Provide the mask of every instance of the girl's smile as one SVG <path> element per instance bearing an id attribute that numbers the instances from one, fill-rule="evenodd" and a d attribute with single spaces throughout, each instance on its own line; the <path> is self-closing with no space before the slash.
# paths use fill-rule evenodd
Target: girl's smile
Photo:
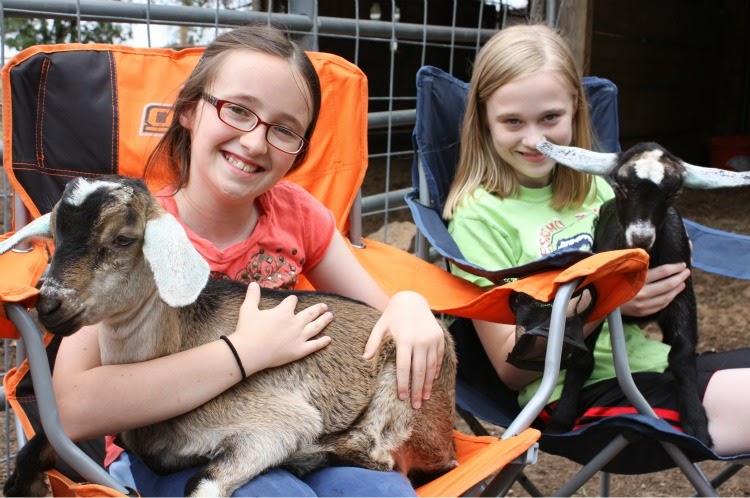
<path id="1" fill-rule="evenodd" d="M 228 152 L 224 152 L 224 157 L 229 164 L 235 168 L 242 171 L 246 173 L 254 173 L 263 170 L 260 166 L 246 162 L 242 159 Z"/>

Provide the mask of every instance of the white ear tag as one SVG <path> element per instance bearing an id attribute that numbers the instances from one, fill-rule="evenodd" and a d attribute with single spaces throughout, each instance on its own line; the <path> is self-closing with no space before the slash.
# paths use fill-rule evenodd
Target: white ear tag
<path id="1" fill-rule="evenodd" d="M 161 298 L 164 302 L 173 307 L 180 307 L 193 303 L 207 283 L 210 272 L 209 265 L 190 242 L 183 228 L 177 220 L 170 214 L 165 214 L 160 217 L 147 222 L 145 231 L 143 249 L 144 255 L 150 266 Z"/>

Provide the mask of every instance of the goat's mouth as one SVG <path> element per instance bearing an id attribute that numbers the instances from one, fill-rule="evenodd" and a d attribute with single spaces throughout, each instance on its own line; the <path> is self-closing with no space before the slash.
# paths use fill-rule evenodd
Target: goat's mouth
<path id="1" fill-rule="evenodd" d="M 83 314 L 83 310 L 80 310 L 72 314 L 62 315 L 64 314 L 59 310 L 53 313 L 47 314 L 39 312 L 39 319 L 46 330 L 54 335 L 65 336 L 71 335 L 80 329 L 84 325 L 80 319 L 81 315 Z"/>

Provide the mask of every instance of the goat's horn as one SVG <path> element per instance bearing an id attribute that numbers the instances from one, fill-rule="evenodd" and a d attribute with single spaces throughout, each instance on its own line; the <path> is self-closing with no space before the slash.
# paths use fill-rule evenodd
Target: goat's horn
<path id="1" fill-rule="evenodd" d="M 558 162 L 578 171 L 601 176 L 606 176 L 616 167 L 618 155 L 614 153 L 607 153 L 595 152 L 575 147 L 558 146 L 546 141 L 540 141 L 536 146 L 537 150 Z"/>
<path id="2" fill-rule="evenodd" d="M 750 185 L 750 171 L 740 172 L 730 171 L 716 168 L 702 167 L 689 164 L 683 161 L 682 163 L 685 168 L 684 181 L 684 186 L 697 189 L 710 189 L 726 187 L 737 187 Z"/>
<path id="3" fill-rule="evenodd" d="M 35 237 L 51 238 L 50 225 L 50 212 L 30 222 L 17 232 L 4 241 L 0 243 L 0 254 L 3 254 L 27 239 Z"/>

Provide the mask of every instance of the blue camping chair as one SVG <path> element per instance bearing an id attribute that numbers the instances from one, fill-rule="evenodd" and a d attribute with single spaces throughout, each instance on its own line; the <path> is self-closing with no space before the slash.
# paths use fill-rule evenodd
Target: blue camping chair
<path id="1" fill-rule="evenodd" d="M 701 495 L 716 495 L 716 488 L 742 468 L 740 463 L 731 463 L 710 482 L 693 462 L 705 460 L 739 460 L 750 455 L 721 457 L 696 439 L 676 430 L 668 423 L 657 417 L 635 386 L 628 368 L 619 309 L 609 315 L 618 379 L 639 413 L 614 416 L 564 434 L 542 434 L 539 447 L 548 453 L 562 456 L 583 465 L 582 469 L 554 494 L 569 496 L 599 471 L 603 471 L 602 495 L 608 494 L 608 473 L 635 474 L 654 472 L 678 466 Z M 420 69 L 417 76 L 417 117 L 412 139 L 415 152 L 412 174 L 414 188 L 406 198 L 419 232 L 415 249 L 422 258 L 429 259 L 429 246 L 447 260 L 478 274 L 488 272 L 466 261 L 448 232 L 441 214 L 458 162 L 460 131 L 469 85 L 435 67 L 427 66 Z M 502 383 L 487 357 L 469 319 L 455 319 L 451 327 L 456 342 L 459 359 L 459 372 L 457 384 L 457 409 L 475 433 L 482 434 L 486 431 L 477 418 L 515 433 L 520 409 L 514 392 Z M 694 267 L 738 278 L 750 278 L 750 237 L 714 230 L 692 222 L 686 222 L 694 247 Z M 607 79 L 586 76 L 584 83 L 590 105 L 590 112 L 599 151 L 620 152 L 616 86 Z M 550 335 L 544 376 L 556 377 L 559 370 L 559 358 L 550 366 L 550 348 L 557 347 Z M 530 494 L 538 496 L 539 492 L 522 474 L 518 480 Z M 740 254 L 747 262 L 727 268 L 726 259 L 735 259 Z M 733 245 L 732 258 L 721 257 L 728 243 Z M 524 409 L 539 412 L 546 402 L 538 406 Z M 543 264 L 540 260 L 525 267 Z"/>

